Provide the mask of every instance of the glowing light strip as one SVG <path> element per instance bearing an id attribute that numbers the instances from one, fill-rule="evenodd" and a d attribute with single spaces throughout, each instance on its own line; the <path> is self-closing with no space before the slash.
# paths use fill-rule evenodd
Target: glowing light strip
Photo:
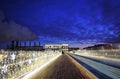
<path id="1" fill-rule="evenodd" d="M 37 73 L 39 71 L 52 62 L 60 56 L 60 53 L 59 55 L 55 57 L 46 63 L 41 66 L 37 68 L 33 71 L 29 73 L 25 76 L 22 78 L 20 79 L 30 79 L 31 76 L 32 78 L 33 74 L 34 76 L 36 72 Z M 17 79 L 19 79 L 18 77 Z"/>

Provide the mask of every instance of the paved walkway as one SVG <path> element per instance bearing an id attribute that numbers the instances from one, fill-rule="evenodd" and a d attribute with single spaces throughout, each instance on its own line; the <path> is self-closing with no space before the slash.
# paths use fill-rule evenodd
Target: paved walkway
<path id="1" fill-rule="evenodd" d="M 57 59 L 53 62 L 48 65 L 40 71 L 33 76 L 29 78 L 31 79 L 95 79 L 95 77 L 88 72 L 86 71 L 88 70 L 86 70 L 80 65 L 69 56 L 65 54 L 62 55 Z"/>
<path id="2" fill-rule="evenodd" d="M 71 54 L 71 56 L 79 60 L 80 61 L 81 61 L 86 64 L 100 72 L 108 76 L 109 77 L 111 77 L 106 79 L 120 79 L 120 69 L 112 66 L 107 65 L 98 61 L 97 61 L 87 58 L 84 57 L 79 55 Z M 103 79 L 103 78 L 102 77 L 102 79 Z"/>

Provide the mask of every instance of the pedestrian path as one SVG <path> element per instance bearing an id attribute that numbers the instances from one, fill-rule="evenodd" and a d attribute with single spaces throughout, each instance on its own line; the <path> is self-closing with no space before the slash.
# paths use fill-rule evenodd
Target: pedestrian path
<path id="1" fill-rule="evenodd" d="M 120 79 L 120 75 L 119 72 L 120 74 L 120 69 L 118 68 L 113 67 L 99 62 L 92 60 L 88 59 L 84 57 L 72 54 L 71 55 L 71 56 L 83 62 L 93 68 L 104 74 L 108 76 L 112 79 Z"/>
<path id="2" fill-rule="evenodd" d="M 31 79 L 93 79 L 97 78 L 85 69 L 69 56 L 66 54 L 64 54 L 62 55 L 54 61 L 48 65 L 40 71 L 38 72 L 34 75 L 28 78 Z"/>

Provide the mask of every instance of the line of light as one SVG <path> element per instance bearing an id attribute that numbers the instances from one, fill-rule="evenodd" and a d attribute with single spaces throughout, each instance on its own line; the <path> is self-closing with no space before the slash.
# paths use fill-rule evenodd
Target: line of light
<path id="1" fill-rule="evenodd" d="M 21 79 L 30 79 L 30 77 L 31 77 L 37 73 L 39 71 L 45 67 L 56 59 L 61 55 L 59 53 L 59 55 L 53 58 L 49 61 L 41 66 L 37 68 L 33 71 L 29 73 L 25 76 Z M 19 79 L 18 77 L 17 79 Z"/>

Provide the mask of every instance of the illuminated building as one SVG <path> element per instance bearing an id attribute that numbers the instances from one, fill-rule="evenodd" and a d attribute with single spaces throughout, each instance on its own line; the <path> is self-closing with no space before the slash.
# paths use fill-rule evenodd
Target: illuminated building
<path id="1" fill-rule="evenodd" d="M 66 44 L 46 44 L 45 46 L 45 50 L 59 50 L 68 51 L 68 46 L 70 45 Z"/>

